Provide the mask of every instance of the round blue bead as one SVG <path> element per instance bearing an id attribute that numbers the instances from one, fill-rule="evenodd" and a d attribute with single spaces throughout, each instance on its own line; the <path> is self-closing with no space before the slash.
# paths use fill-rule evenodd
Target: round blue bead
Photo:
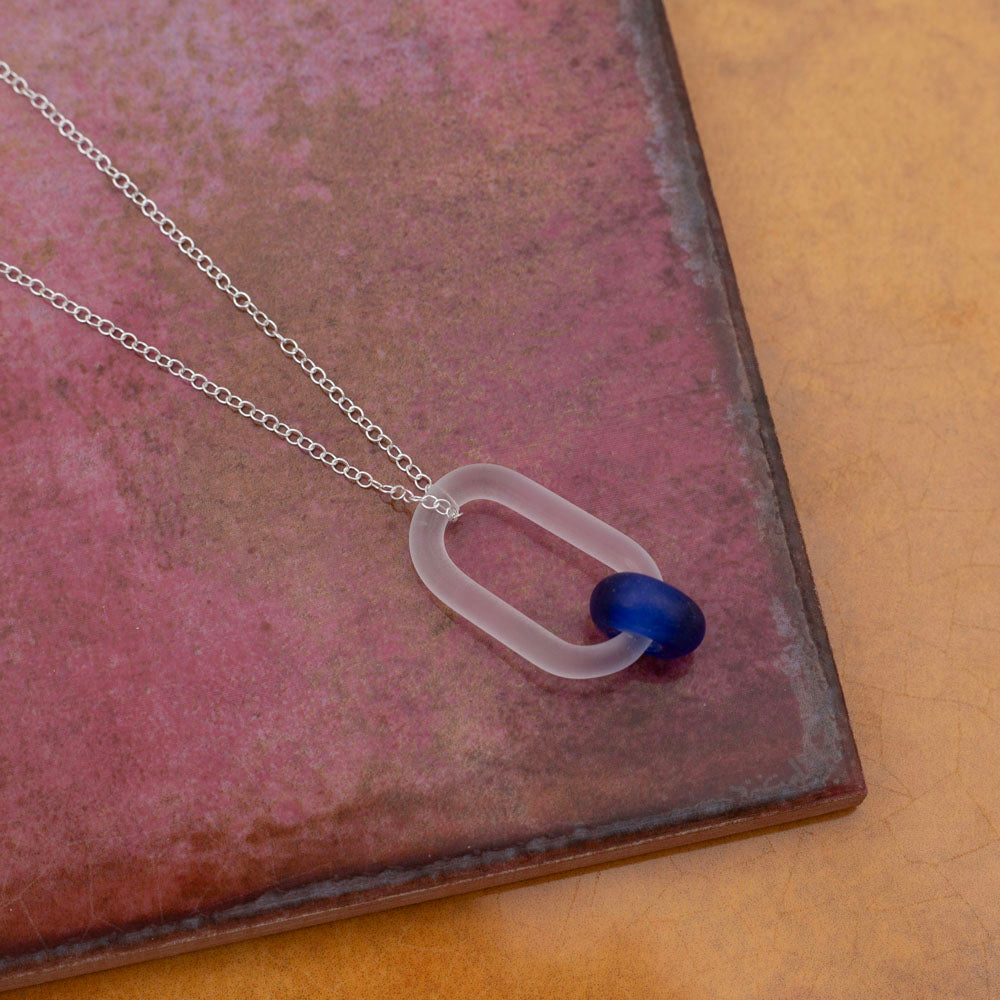
<path id="1" fill-rule="evenodd" d="M 624 572 L 611 575 L 596 585 L 590 600 L 590 614 L 596 626 L 610 638 L 623 631 L 647 637 L 653 642 L 644 654 L 662 658 L 680 657 L 692 652 L 703 640 L 705 633 L 705 618 L 699 606 L 683 592 L 653 577 L 637 573 Z"/>

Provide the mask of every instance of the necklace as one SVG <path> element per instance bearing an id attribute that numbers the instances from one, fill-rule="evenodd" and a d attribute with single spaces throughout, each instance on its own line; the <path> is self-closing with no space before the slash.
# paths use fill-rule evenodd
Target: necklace
<path id="1" fill-rule="evenodd" d="M 624 669 L 644 654 L 666 658 L 686 655 L 699 645 L 705 633 L 704 615 L 692 598 L 662 581 L 657 564 L 637 542 L 520 473 L 495 464 L 462 465 L 434 482 L 292 338 L 283 336 L 276 323 L 125 174 L 43 94 L 34 90 L 6 62 L 0 61 L 0 80 L 25 99 L 189 259 L 288 356 L 409 480 L 410 484 L 386 484 L 283 421 L 65 295 L 48 287 L 42 280 L 0 259 L 0 275 L 219 403 L 268 430 L 355 485 L 415 506 L 409 533 L 411 560 L 420 579 L 442 602 L 540 668 L 557 676 L 577 678 L 599 677 Z M 504 505 L 616 570 L 596 586 L 589 603 L 592 620 L 609 638 L 599 643 L 581 646 L 562 640 L 463 573 L 448 556 L 444 540 L 447 524 L 459 518 L 463 503 L 487 499 Z"/>

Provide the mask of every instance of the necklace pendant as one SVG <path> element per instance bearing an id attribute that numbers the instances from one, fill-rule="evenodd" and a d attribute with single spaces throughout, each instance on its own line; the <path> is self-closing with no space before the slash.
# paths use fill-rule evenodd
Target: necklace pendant
<path id="1" fill-rule="evenodd" d="M 598 644 L 580 645 L 564 641 L 469 577 L 450 558 L 445 547 L 446 517 L 419 506 L 413 514 L 409 535 L 410 554 L 415 570 L 429 590 L 443 603 L 541 669 L 556 676 L 581 679 L 598 677 L 618 672 L 636 661 L 654 642 L 647 636 L 623 630 Z M 662 574 L 649 554 L 632 539 L 520 473 L 494 464 L 472 464 L 452 470 L 427 489 L 460 505 L 476 500 L 488 500 L 500 503 L 620 573 L 640 574 L 659 582 Z"/>

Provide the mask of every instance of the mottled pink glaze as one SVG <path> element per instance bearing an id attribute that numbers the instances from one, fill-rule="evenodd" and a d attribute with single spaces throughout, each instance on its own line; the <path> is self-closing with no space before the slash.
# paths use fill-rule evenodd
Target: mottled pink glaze
<path id="1" fill-rule="evenodd" d="M 824 676 L 807 628 L 680 122 L 650 110 L 656 83 L 630 20 L 609 3 L 285 2 L 241 7 L 84 0 L 30 7 L 5 21 L 0 55 L 44 91 L 296 338 L 433 475 L 479 460 L 512 466 L 636 539 L 707 612 L 708 638 L 690 660 L 664 669 L 646 661 L 600 682 L 557 681 L 511 655 L 434 600 L 410 568 L 406 516 L 12 286 L 0 282 L 0 533 L 0 956 L 46 950 L 78 937 L 153 926 L 284 888 L 621 824 L 678 823 L 811 796 L 859 778 L 836 691 Z M 0 92 L 0 254 L 393 482 L 395 471 L 298 371 L 21 99 Z M 586 621 L 587 596 L 604 568 L 504 511 L 472 507 L 448 536 L 457 563 L 551 629 L 574 641 L 599 638 Z"/>

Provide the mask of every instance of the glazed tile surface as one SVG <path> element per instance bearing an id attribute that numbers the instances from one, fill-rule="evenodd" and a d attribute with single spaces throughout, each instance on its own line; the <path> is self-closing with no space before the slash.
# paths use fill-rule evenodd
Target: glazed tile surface
<path id="1" fill-rule="evenodd" d="M 97 142 L 434 476 L 468 462 L 491 461 L 517 469 L 635 538 L 705 610 L 709 633 L 697 654 L 668 668 L 648 660 L 600 682 L 557 681 L 517 659 L 440 605 L 421 585 L 407 560 L 408 517 L 11 286 L 0 287 L 1 544 L 0 855 L 0 968 L 74 946 L 277 906 L 286 890 L 329 891 L 400 882 L 430 864 L 466 864 L 773 807 L 788 809 L 837 789 L 863 787 L 839 694 L 814 646 L 789 553 L 723 278 L 709 235 L 693 152 L 640 5 L 544 3 L 272 4 L 248 17 L 184 0 L 151 16 L 141 3 L 77 3 L 86 31 L 64 59 L 68 23 L 30 11 L 5 30 L 2 55 Z M 379 475 L 396 472 L 278 351 L 22 100 L 0 93 L 2 255 Z M 507 513 L 480 504 L 449 530 L 449 549 L 463 569 L 567 639 L 597 641 L 585 608 L 603 568 Z"/>

